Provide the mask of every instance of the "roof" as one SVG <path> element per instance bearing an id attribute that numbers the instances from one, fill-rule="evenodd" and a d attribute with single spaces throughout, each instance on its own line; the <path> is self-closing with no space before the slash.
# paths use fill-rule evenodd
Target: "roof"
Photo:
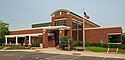
<path id="1" fill-rule="evenodd" d="M 51 14 L 51 16 L 56 13 L 62 11 L 67 12 L 76 16 L 87 21 L 88 22 L 89 22 L 99 27 L 101 27 L 99 25 L 91 21 L 90 21 L 84 17 L 82 17 L 66 9 L 59 9 L 55 11 Z"/>
<path id="2" fill-rule="evenodd" d="M 32 28 L 41 27 L 45 27 L 51 25 L 51 22 L 45 22 L 47 23 L 42 23 L 32 24 Z"/>

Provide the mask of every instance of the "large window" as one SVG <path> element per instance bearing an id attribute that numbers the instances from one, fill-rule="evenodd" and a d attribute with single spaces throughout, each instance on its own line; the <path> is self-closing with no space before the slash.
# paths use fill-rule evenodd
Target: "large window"
<path id="1" fill-rule="evenodd" d="M 62 26 L 60 25 L 67 26 L 67 20 L 58 20 L 60 21 L 56 21 L 55 24 L 57 26 Z"/>
<path id="2" fill-rule="evenodd" d="M 119 35 L 108 35 L 109 43 L 121 43 L 121 36 Z"/>
<path id="3" fill-rule="evenodd" d="M 72 27 L 73 29 L 77 29 L 77 22 L 75 21 L 72 22 Z"/>

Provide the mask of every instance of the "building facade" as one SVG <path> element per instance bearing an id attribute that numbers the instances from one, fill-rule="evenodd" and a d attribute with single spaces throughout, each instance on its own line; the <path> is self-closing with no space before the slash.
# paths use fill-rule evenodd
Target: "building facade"
<path id="1" fill-rule="evenodd" d="M 42 43 L 44 48 L 49 47 L 53 47 L 57 46 L 59 42 L 59 38 L 63 37 L 64 36 L 68 36 L 73 40 L 83 40 L 84 37 L 85 39 L 85 42 L 90 43 L 102 43 L 107 44 L 111 42 L 114 43 L 121 43 L 122 28 L 120 26 L 108 27 L 102 27 L 97 24 L 92 22 L 92 21 L 89 20 L 84 17 L 82 17 L 68 10 L 64 9 L 60 9 L 55 11 L 51 14 L 51 22 L 47 23 L 47 25 L 43 24 L 46 26 L 40 26 L 39 24 L 35 24 L 31 26 L 34 28 L 23 29 L 11 30 L 9 31 L 9 35 L 6 35 L 6 40 L 5 44 L 7 45 L 11 44 L 9 43 L 10 41 L 12 45 L 13 44 L 20 45 L 20 43 L 26 43 L 24 44 L 30 47 L 31 47 L 32 43 L 35 42 Z M 85 38 L 84 36 L 83 32 L 85 32 Z"/>

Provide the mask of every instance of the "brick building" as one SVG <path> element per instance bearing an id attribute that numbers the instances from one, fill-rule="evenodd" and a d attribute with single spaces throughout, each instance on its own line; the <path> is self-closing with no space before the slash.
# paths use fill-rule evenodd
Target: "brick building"
<path id="1" fill-rule="evenodd" d="M 34 41 L 35 42 L 42 43 L 44 47 L 56 47 L 54 46 L 58 45 L 59 39 L 60 37 L 67 36 L 71 37 L 72 40 L 83 40 L 84 35 L 83 32 L 85 32 L 85 41 L 89 43 L 102 43 L 107 44 L 111 42 L 114 43 L 121 43 L 122 28 L 120 26 L 108 27 L 102 27 L 95 23 L 94 23 L 86 18 L 84 17 L 82 17 L 68 10 L 64 9 L 60 9 L 55 11 L 51 14 L 51 22 L 50 22 L 46 24 L 45 23 L 43 24 L 34 24 L 33 23 L 32 28 L 23 29 L 11 30 L 10 30 L 8 35 L 6 35 L 6 40 L 5 44 L 7 45 L 11 43 L 8 42 L 11 42 L 13 44 L 20 45 L 21 42 L 22 44 L 22 42 L 26 44 L 30 47 Z"/>

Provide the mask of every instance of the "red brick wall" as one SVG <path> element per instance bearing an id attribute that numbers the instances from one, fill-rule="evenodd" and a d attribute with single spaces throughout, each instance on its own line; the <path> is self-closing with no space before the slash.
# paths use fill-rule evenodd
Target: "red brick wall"
<path id="1" fill-rule="evenodd" d="M 48 41 L 48 47 L 55 47 L 55 39 L 53 37 L 52 39 Z"/>
<path id="2" fill-rule="evenodd" d="M 85 32 L 86 37 L 85 35 L 86 40 L 85 38 L 86 42 L 91 43 L 97 43 L 101 40 L 103 40 L 103 42 L 107 44 L 108 42 L 108 34 L 111 33 L 122 33 L 122 31 L 121 27 L 117 27 L 113 28 L 109 28 L 95 29 L 87 29 Z"/>
<path id="3" fill-rule="evenodd" d="M 60 16 L 60 12 L 55 13 L 54 16 L 53 18 L 52 16 L 52 22 L 51 22 L 54 27 L 55 25 L 55 21 L 56 19 L 67 18 L 68 20 L 67 26 L 71 27 L 71 29 L 68 30 L 68 37 L 69 35 L 72 39 L 72 32 L 73 34 L 72 30 L 72 20 L 74 19 L 78 21 L 81 21 L 82 23 L 82 19 L 79 17 L 74 16 L 71 14 L 67 14 L 67 12 L 64 12 L 60 11 L 62 12 Z M 93 24 L 86 21 L 85 22 L 85 28 L 98 27 L 94 25 Z M 81 39 L 81 37 L 78 38 Z"/>
<path id="4" fill-rule="evenodd" d="M 55 21 L 56 19 L 67 18 L 68 21 L 66 22 L 68 22 L 67 25 L 67 26 L 72 27 L 72 17 L 69 13 L 68 15 L 67 12 L 62 12 L 60 16 L 60 12 L 58 12 L 54 14 L 54 17 L 52 17 L 52 22 L 51 22 L 54 27 L 55 25 Z M 66 34 L 72 38 L 72 28 L 68 30 L 68 34 Z"/>
<path id="5" fill-rule="evenodd" d="M 29 34 L 38 33 L 42 33 L 42 29 L 35 29 L 33 30 L 24 30 L 12 31 L 9 32 L 9 35 L 13 35 L 24 34 Z"/>
<path id="6" fill-rule="evenodd" d="M 42 43 L 42 37 L 37 37 L 39 38 L 32 37 L 31 40 L 32 38 L 32 43 L 35 42 Z"/>

